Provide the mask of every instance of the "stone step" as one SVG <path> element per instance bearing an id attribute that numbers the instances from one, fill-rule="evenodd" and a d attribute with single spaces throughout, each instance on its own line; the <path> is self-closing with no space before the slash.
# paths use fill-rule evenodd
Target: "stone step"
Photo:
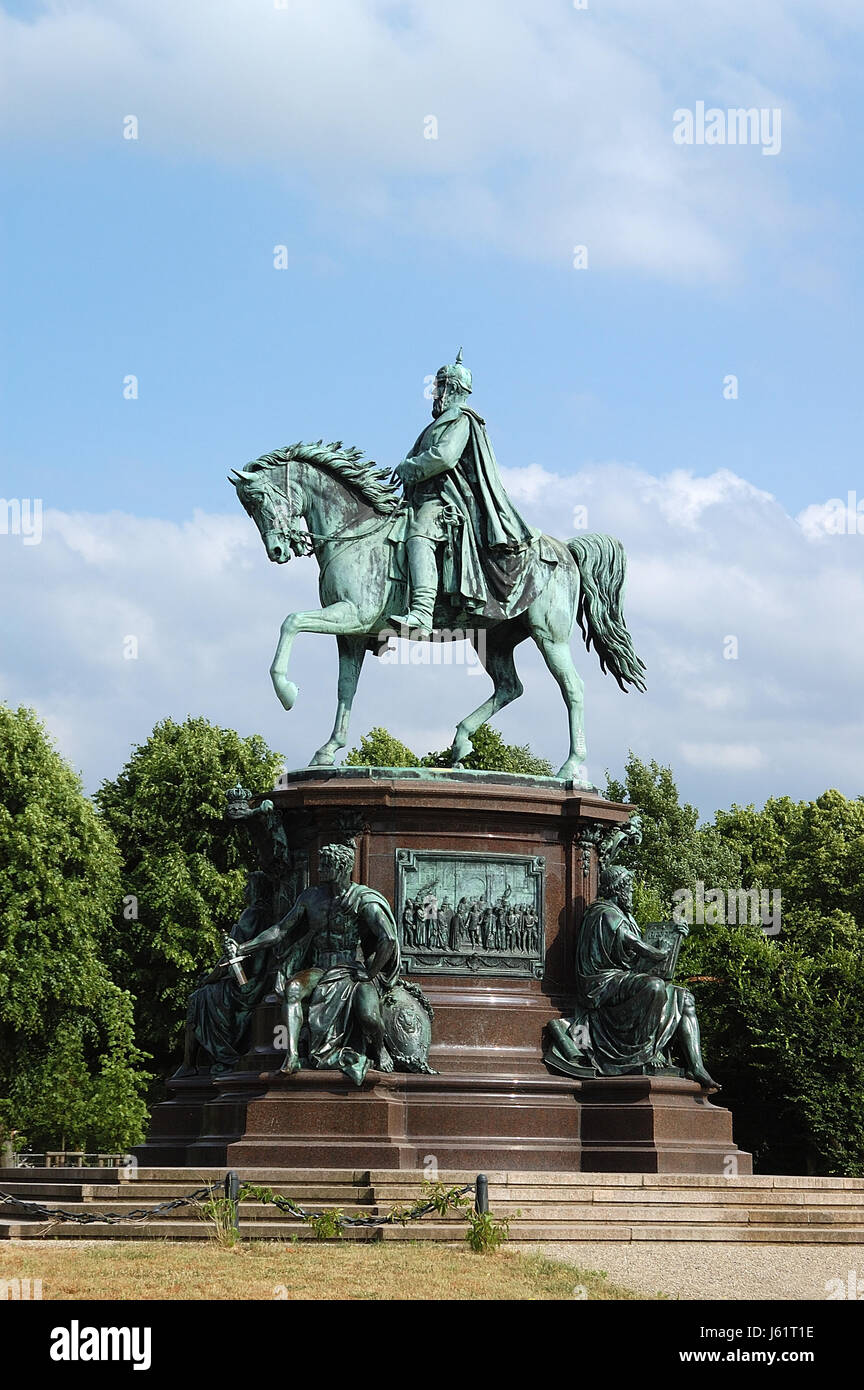
<path id="1" fill-rule="evenodd" d="M 47 1183 L 59 1185 L 76 1184 L 98 1181 L 114 1183 L 123 1180 L 130 1170 L 104 1167 L 86 1169 L 77 1167 L 63 1168 L 0 1168 L 0 1189 L 8 1189 L 10 1184 L 18 1182 L 37 1183 Z"/>
<path id="2" fill-rule="evenodd" d="M 864 1225 L 864 1204 L 857 1207 L 791 1204 L 763 1205 L 696 1203 L 674 1205 L 596 1201 L 563 1202 L 558 1198 L 542 1202 L 489 1195 L 493 1214 L 520 1222 L 537 1220 L 592 1225 L 597 1223 L 680 1224 L 707 1225 L 726 1224 Z M 40 1204 L 81 1214 L 128 1213 L 143 1206 L 156 1205 L 160 1201 L 125 1188 L 121 1193 L 108 1191 L 101 1195 L 65 1195 L 61 1201 L 39 1197 Z M 288 1194 L 300 1205 L 311 1211 L 340 1209 L 351 1215 L 387 1215 L 396 1203 L 376 1192 L 361 1198 L 347 1194 L 293 1193 Z M 290 1215 L 277 1216 L 272 1204 L 248 1200 L 241 1205 L 245 1221 L 290 1220 Z M 173 1220 L 201 1219 L 197 1206 L 190 1204 L 169 1214 Z M 454 1209 L 442 1219 L 462 1221 L 465 1217 Z M 19 1215 L 11 1205 L 6 1208 L 11 1220 Z M 166 1199 L 182 1195 L 174 1191 Z"/>
<path id="3" fill-rule="evenodd" d="M 128 1201 L 102 1200 L 91 1201 L 64 1201 L 61 1210 L 77 1215 L 97 1216 L 103 1214 L 127 1215 L 151 1204 Z M 382 1207 L 370 1204 L 324 1201 L 316 1198 L 300 1204 L 308 1211 L 340 1210 L 349 1216 L 386 1215 L 391 1209 L 390 1203 Z M 272 1220 L 287 1221 L 293 1219 L 288 1213 L 283 1214 L 271 1204 L 247 1201 L 242 1203 L 241 1211 L 245 1220 L 256 1221 L 265 1218 Z M 192 1203 L 165 1213 L 165 1219 L 178 1220 L 203 1220 L 199 1208 Z M 43 1222 L 48 1218 L 24 1209 L 17 1211 L 10 1205 L 3 1209 L 10 1220 L 25 1218 Z M 43 1203 L 49 1207 L 57 1204 Z M 144 1220 L 160 1219 L 148 1217 Z"/>
<path id="4" fill-rule="evenodd" d="M 490 1207 L 494 1217 L 507 1217 L 517 1223 L 536 1220 L 583 1224 L 587 1227 L 597 1223 L 676 1224 L 699 1226 L 704 1229 L 719 1224 L 761 1225 L 768 1224 L 813 1225 L 846 1225 L 861 1227 L 861 1239 L 864 1244 L 864 1208 L 854 1209 L 817 1207 L 813 1209 L 780 1207 L 699 1206 L 677 1207 L 672 1211 L 665 1207 L 596 1203 L 567 1205 L 553 1202 L 545 1203 L 498 1201 L 490 1200 Z M 380 1202 L 370 1207 L 370 1211 L 383 1215 L 391 1210 L 391 1203 Z M 457 1211 L 448 1213 L 444 1219 L 465 1220 Z"/>
<path id="5" fill-rule="evenodd" d="M 576 1189 L 585 1187 L 662 1189 L 670 1191 L 695 1187 L 706 1192 L 713 1188 L 724 1190 L 802 1190 L 814 1192 L 841 1191 L 864 1194 L 864 1178 L 805 1176 L 746 1175 L 729 1177 L 696 1174 L 582 1173 L 530 1171 L 488 1172 L 490 1185 L 565 1187 Z M 328 1184 L 343 1186 L 357 1183 L 372 1186 L 388 1183 L 400 1186 L 422 1184 L 424 1174 L 416 1169 L 355 1170 L 342 1168 L 241 1167 L 237 1168 L 240 1178 L 265 1185 Z M 11 1182 L 64 1184 L 68 1183 L 108 1185 L 127 1180 L 127 1170 L 110 1168 L 84 1169 L 42 1169 L 0 1168 L 0 1188 L 8 1189 Z M 227 1167 L 201 1167 L 139 1167 L 133 1182 L 179 1183 L 189 1188 L 209 1181 L 222 1183 Z M 437 1178 L 450 1186 L 475 1181 L 476 1170 L 442 1170 Z"/>
<path id="6" fill-rule="evenodd" d="M 680 1205 L 739 1205 L 743 1206 L 780 1205 L 791 1207 L 816 1206 L 822 1205 L 864 1209 L 864 1192 L 848 1191 L 840 1189 L 819 1190 L 797 1189 L 771 1189 L 755 1191 L 745 1188 L 710 1189 L 704 1192 L 697 1189 L 672 1189 L 653 1188 L 640 1190 L 597 1188 L 589 1195 L 589 1200 L 615 1204 L 628 1204 L 663 1205 L 674 1208 Z M 567 1201 L 576 1201 L 575 1196 L 568 1192 Z M 508 1192 L 512 1194 L 523 1189 L 507 1188 Z M 555 1189 L 543 1189 L 551 1193 Z"/>
<path id="7" fill-rule="evenodd" d="M 580 1226 L 587 1235 L 598 1225 L 685 1226 L 707 1231 L 717 1226 L 738 1225 L 742 1227 L 787 1225 L 797 1227 L 858 1228 L 864 1244 L 864 1210 L 851 1211 L 821 1207 L 811 1210 L 757 1207 L 743 1210 L 736 1207 L 698 1207 L 676 1208 L 674 1214 L 663 1208 L 601 1204 L 522 1203 L 499 1201 L 491 1204 L 493 1216 L 508 1219 L 517 1227 L 537 1221 L 558 1226 Z M 315 1198 L 301 1204 L 311 1211 L 340 1210 L 349 1216 L 387 1216 L 393 1207 L 390 1203 L 351 1203 Z M 62 1209 L 76 1214 L 95 1216 L 103 1214 L 130 1213 L 144 1203 L 106 1199 L 91 1201 L 66 1201 Z M 241 1206 L 242 1220 L 248 1223 L 272 1222 L 289 1223 L 294 1219 L 288 1213 L 280 1214 L 269 1204 L 246 1201 Z M 145 1218 L 150 1222 L 166 1219 L 185 1222 L 201 1222 L 204 1218 L 197 1207 L 190 1204 L 165 1214 L 164 1218 Z M 26 1219 L 44 1223 L 47 1218 L 8 1207 L 6 1213 L 8 1220 Z M 465 1223 L 464 1213 L 453 1210 L 434 1219 L 450 1223 Z"/>
<path id="8" fill-rule="evenodd" d="M 85 1187 L 79 1200 L 121 1202 L 136 1205 L 152 1205 L 181 1196 L 186 1196 L 195 1190 L 194 1185 L 183 1188 L 178 1184 L 170 1185 L 145 1185 L 129 1184 L 114 1188 L 103 1186 Z M 349 1186 L 341 1189 L 331 1185 L 324 1188 L 319 1187 L 282 1184 L 264 1184 L 275 1196 L 286 1197 L 307 1206 L 309 1202 L 324 1201 L 334 1204 L 348 1204 L 367 1203 L 374 1200 L 374 1189 Z M 212 1197 L 224 1196 L 222 1183 L 213 1186 Z"/>
<path id="9" fill-rule="evenodd" d="M 67 1183 L 30 1183 L 6 1182 L 0 1184 L 0 1188 L 5 1192 L 27 1199 L 48 1203 L 60 1201 L 64 1202 L 73 1197 L 80 1200 L 84 1192 L 84 1185 L 80 1183 L 71 1184 Z M 111 1190 L 118 1191 L 116 1184 Z"/>
<path id="10" fill-rule="evenodd" d="M 493 1172 L 486 1173 L 490 1184 L 589 1187 L 679 1188 L 768 1190 L 772 1189 L 843 1190 L 860 1192 L 864 1199 L 864 1178 L 754 1175 L 735 1176 L 620 1173 L 581 1173 L 530 1171 Z M 389 1183 L 398 1185 L 422 1183 L 425 1175 L 415 1168 L 371 1170 L 288 1168 L 258 1168 L 240 1165 L 236 1170 L 241 1178 L 264 1185 L 302 1183 L 317 1185 L 324 1183 L 360 1183 L 373 1186 Z M 134 1181 L 179 1182 L 192 1186 L 209 1181 L 222 1182 L 227 1167 L 138 1168 Z M 442 1170 L 436 1179 L 449 1186 L 475 1181 L 476 1170 Z M 112 1170 L 56 1170 L 77 1173 L 79 1181 L 98 1182 L 112 1182 Z M 35 1170 L 8 1170 L 0 1170 L 0 1188 L 4 1179 Z"/>
<path id="11" fill-rule="evenodd" d="M 492 1216 L 511 1219 L 510 1238 L 520 1243 L 539 1240 L 685 1240 L 864 1244 L 864 1179 L 752 1176 L 724 1178 L 677 1175 L 537 1173 L 489 1174 Z M 210 1181 L 214 1196 L 221 1196 L 224 1168 L 141 1169 L 131 1178 L 122 1170 L 2 1170 L 0 1188 L 41 1204 L 94 1216 L 152 1206 L 186 1195 Z M 267 1187 L 311 1211 L 340 1209 L 348 1215 L 387 1215 L 394 1206 L 411 1203 L 423 1195 L 423 1175 L 416 1170 L 240 1168 L 239 1178 Z M 162 1236 L 199 1240 L 212 1238 L 197 1208 L 186 1205 L 161 1217 L 126 1223 L 54 1223 L 8 1205 L 0 1206 L 0 1238 L 147 1239 Z M 432 1214 L 405 1227 L 348 1228 L 347 1239 L 463 1240 L 465 1213 Z M 253 1239 L 315 1239 L 315 1230 L 266 1204 L 250 1201 L 241 1205 L 241 1230 Z M 473 1181 L 476 1174 L 450 1170 L 439 1173 L 440 1184 L 453 1188 Z"/>
<path id="12" fill-rule="evenodd" d="M 826 1190 L 800 1189 L 766 1189 L 755 1191 L 748 1187 L 733 1187 L 728 1185 L 703 1191 L 692 1188 L 633 1188 L 607 1187 L 601 1183 L 591 1187 L 538 1184 L 507 1185 L 490 1183 L 490 1202 L 495 1205 L 552 1202 L 586 1209 L 603 1205 L 639 1206 L 642 1210 L 705 1207 L 787 1207 L 792 1210 L 821 1207 L 864 1211 L 864 1193 L 833 1188 Z M 83 1201 L 103 1201 L 141 1206 L 172 1199 L 194 1190 L 195 1183 L 134 1181 L 103 1184 L 8 1182 L 2 1188 L 15 1196 L 49 1205 L 63 1205 Z M 373 1186 L 350 1183 L 273 1182 L 259 1184 L 270 1188 L 276 1195 L 287 1196 L 300 1203 L 358 1204 L 372 1202 L 393 1205 L 421 1197 L 423 1185 L 414 1178 L 409 1183 L 380 1183 Z M 214 1185 L 214 1195 L 221 1195 L 221 1182 Z"/>
<path id="13" fill-rule="evenodd" d="M 804 1244 L 862 1244 L 860 1229 L 842 1227 L 827 1229 L 809 1226 L 753 1227 L 735 1224 L 711 1226 L 707 1229 L 695 1226 L 640 1226 L 623 1223 L 594 1225 L 588 1233 L 576 1223 L 548 1223 L 520 1222 L 517 1228 L 511 1227 L 511 1244 L 518 1246 L 540 1242 L 591 1241 L 637 1242 L 641 1241 L 746 1243 L 775 1245 Z M 198 1223 L 171 1220 L 149 1222 L 134 1226 L 92 1225 L 85 1228 L 64 1225 L 51 1231 L 52 1239 L 100 1239 L 115 1240 L 188 1239 L 206 1242 L 214 1238 Z M 345 1240 L 437 1241 L 458 1245 L 464 1244 L 464 1228 L 461 1223 L 422 1221 L 408 1227 L 348 1228 Z M 312 1229 L 297 1222 L 241 1222 L 242 1238 L 282 1242 L 317 1239 Z M 0 1222 L 0 1239 L 41 1239 L 44 1222 Z"/>
<path id="14" fill-rule="evenodd" d="M 695 1204 L 725 1206 L 787 1205 L 791 1206 L 818 1205 L 858 1207 L 864 1208 L 864 1192 L 838 1190 L 814 1191 L 803 1189 L 767 1189 L 755 1191 L 748 1188 L 713 1188 L 706 1191 L 690 1188 L 667 1190 L 660 1188 L 609 1188 L 600 1182 L 592 1187 L 573 1188 L 540 1184 L 508 1185 L 489 1183 L 490 1202 L 511 1201 L 554 1201 L 583 1206 L 600 1203 L 631 1205 L 691 1206 Z M 377 1200 L 395 1202 L 404 1199 L 409 1186 L 389 1183 L 376 1183 L 372 1189 Z M 411 1185 L 411 1195 L 419 1195 L 422 1187 Z"/>

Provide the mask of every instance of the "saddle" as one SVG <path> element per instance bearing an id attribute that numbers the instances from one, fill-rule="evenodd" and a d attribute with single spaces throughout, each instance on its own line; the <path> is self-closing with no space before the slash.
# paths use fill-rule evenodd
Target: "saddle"
<path id="1" fill-rule="evenodd" d="M 558 563 L 567 558 L 560 543 L 545 535 L 539 535 L 528 544 L 500 546 L 484 551 L 475 544 L 465 546 L 466 521 L 455 508 L 448 508 L 443 516 L 449 538 L 438 546 L 439 589 L 434 612 L 436 629 L 460 629 L 480 624 L 484 627 L 518 617 L 545 589 Z M 399 592 L 392 602 L 408 604 L 409 572 L 406 550 L 409 521 L 409 510 L 400 508 L 386 534 L 390 556 L 389 577 Z"/>

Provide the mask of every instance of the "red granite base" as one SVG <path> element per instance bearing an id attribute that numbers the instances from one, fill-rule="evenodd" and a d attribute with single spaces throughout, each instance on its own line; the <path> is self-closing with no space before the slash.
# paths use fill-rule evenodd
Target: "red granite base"
<path id="1" fill-rule="evenodd" d="M 733 1138 L 731 1113 L 692 1081 L 683 1078 L 634 1076 L 586 1080 L 579 1083 L 578 1101 L 581 1114 L 581 1172 L 611 1172 L 734 1175 L 752 1174 L 752 1156 L 738 1149 Z"/>
<path id="2" fill-rule="evenodd" d="M 579 1171 L 579 1111 L 573 1102 L 571 1082 L 550 1076 L 426 1075 L 370 1073 L 360 1088 L 339 1072 L 304 1070 L 292 1076 L 236 1077 L 215 1082 L 207 1095 L 196 1081 L 176 1083 L 175 1099 L 155 1108 L 150 1138 L 137 1155 L 147 1166 L 210 1165 L 349 1168 L 504 1169 Z"/>
<path id="3" fill-rule="evenodd" d="M 346 813 L 356 822 L 356 877 L 398 905 L 400 861 L 425 851 L 473 858 L 526 856 L 543 869 L 544 948 L 537 970 L 505 975 L 427 969 L 406 951 L 407 970 L 435 1008 L 430 1062 L 437 1076 L 370 1073 L 360 1089 L 338 1072 L 305 1071 L 286 1078 L 276 1072 L 282 1056 L 274 1051 L 274 1030 L 280 1018 L 274 1000 L 258 1006 L 241 1071 L 213 1081 L 206 1077 L 169 1083 L 170 1100 L 154 1108 L 150 1138 L 137 1154 L 146 1166 L 264 1165 L 269 1167 L 400 1168 L 550 1171 L 725 1173 L 733 1161 L 742 1173 L 750 1171 L 750 1158 L 734 1149 L 729 1112 L 710 1102 L 696 1084 L 676 1078 L 620 1078 L 584 1082 L 548 1074 L 543 1062 L 544 1030 L 551 1019 L 572 1013 L 575 945 L 584 909 L 597 893 L 597 854 L 584 832 L 614 828 L 629 818 L 632 808 L 550 779 L 491 774 L 419 774 L 370 769 L 317 769 L 284 777 L 271 798 L 283 817 L 288 843 L 308 853 L 311 881 L 316 881 L 318 847 L 342 835 Z"/>
<path id="4" fill-rule="evenodd" d="M 694 1082 L 676 1078 L 617 1078 L 578 1082 L 549 1075 L 507 1077 L 459 1073 L 435 1076 L 370 1073 L 360 1088 L 336 1071 L 305 1071 L 289 1076 L 244 1073 L 205 1084 L 193 1079 L 172 1083 L 175 1098 L 155 1108 L 151 1136 L 136 1155 L 146 1166 L 250 1166 L 300 1168 L 444 1169 L 500 1171 L 615 1172 L 742 1174 L 752 1172 L 751 1157 L 734 1147 L 730 1112 L 713 1104 Z"/>

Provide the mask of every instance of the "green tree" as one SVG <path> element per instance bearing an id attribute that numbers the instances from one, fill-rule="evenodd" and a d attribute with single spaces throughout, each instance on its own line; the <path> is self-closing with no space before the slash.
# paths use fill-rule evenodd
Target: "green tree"
<path id="1" fill-rule="evenodd" d="M 831 790 L 811 803 L 796 803 L 788 798 L 770 799 L 760 812 L 752 806 L 717 812 L 713 826 L 699 826 L 695 808 L 681 804 L 671 769 L 630 755 L 624 780 L 609 779 L 607 793 L 612 799 L 639 804 L 644 824 L 643 844 L 629 858 L 638 874 L 634 906 L 640 922 L 666 917 L 675 888 L 766 889 L 781 894 L 781 934 L 768 939 L 758 925 L 694 922 L 682 948 L 677 978 L 696 995 L 709 1069 L 723 1082 L 722 1101 L 732 1108 L 738 1143 L 754 1152 L 762 1171 L 864 1174 L 864 948 L 861 908 L 864 893 L 864 804 Z"/>
<path id="2" fill-rule="evenodd" d="M 472 752 L 464 759 L 464 767 L 469 769 L 507 772 L 525 775 L 552 776 L 552 767 L 548 761 L 533 754 L 528 745 L 511 745 L 506 743 L 499 732 L 487 723 L 480 726 L 474 735 Z M 449 766 L 449 751 L 428 753 L 422 760 L 422 766 Z"/>
<path id="3" fill-rule="evenodd" d="M 830 930 L 818 955 L 809 954 L 795 939 L 765 937 L 757 926 L 694 925 L 682 951 L 679 979 L 687 980 L 695 994 L 711 1071 L 724 1083 L 721 1100 L 732 1108 L 739 1145 L 753 1152 L 762 1171 L 864 1175 L 864 960 L 860 951 L 838 943 L 838 933 Z M 810 940 L 815 941 L 824 923 L 816 918 Z"/>
<path id="4" fill-rule="evenodd" d="M 864 798 L 848 799 L 836 790 L 828 790 L 812 802 L 793 802 L 789 797 L 770 798 L 762 809 L 734 806 L 728 811 L 718 811 L 714 823 L 720 836 L 741 858 L 748 878 L 782 889 L 784 913 L 801 908 L 816 908 L 827 914 L 836 911 L 850 914 L 864 926 Z"/>
<path id="5" fill-rule="evenodd" d="M 473 737 L 473 751 L 464 761 L 464 767 L 475 770 L 499 771 L 542 776 L 552 776 L 551 763 L 533 754 L 527 745 L 510 745 L 505 743 L 499 731 L 484 723 Z M 363 737 L 358 747 L 351 750 L 344 760 L 346 766 L 403 767 L 450 767 L 449 750 L 427 753 L 421 759 L 383 727 L 376 727 Z"/>
<path id="6" fill-rule="evenodd" d="M 348 766 L 393 767 L 418 767 L 417 755 L 392 735 L 384 728 L 379 726 L 374 728 L 367 734 L 362 737 L 358 747 L 351 749 L 344 759 L 344 764 Z"/>
<path id="7" fill-rule="evenodd" d="M 735 844 L 721 836 L 715 827 L 700 827 L 697 808 L 681 802 L 672 769 L 655 761 L 643 762 L 631 751 L 626 762 L 624 779 L 619 780 L 607 775 L 606 794 L 610 800 L 635 804 L 642 815 L 643 839 L 641 846 L 630 850 L 628 862 L 637 873 L 637 905 L 644 909 L 638 920 L 658 920 L 657 915 L 668 916 L 672 908 L 672 896 L 677 890 L 688 889 L 694 893 L 699 882 L 707 887 L 727 889 L 737 887 L 741 881 L 741 857 Z"/>
<path id="8" fill-rule="evenodd" d="M 0 1091 L 5 1095 L 4 1126 L 24 1132 L 37 1148 L 69 1146 L 124 1149 L 141 1139 L 147 1109 L 141 1093 L 149 1077 L 142 1069 L 145 1058 L 134 1042 L 131 997 L 112 980 L 104 958 L 113 910 L 121 894 L 120 859 L 114 839 L 83 792 L 78 778 L 56 752 L 34 711 L 0 705 L 0 994 Z"/>
<path id="9" fill-rule="evenodd" d="M 115 908 L 111 956 L 115 977 L 125 982 L 135 997 L 136 1034 L 163 1071 L 179 1048 L 189 995 L 204 968 L 211 966 L 221 946 L 220 933 L 233 925 L 241 911 L 243 890 L 248 872 L 257 867 L 251 841 L 226 818 L 226 791 L 238 782 L 252 792 L 270 789 L 283 761 L 258 735 L 244 738 L 231 730 L 216 727 L 203 718 L 189 718 L 180 725 L 168 718 L 156 725 L 147 742 L 136 747 L 118 777 L 103 784 L 95 798 L 104 820 L 115 835 L 123 860 L 123 899 Z"/>

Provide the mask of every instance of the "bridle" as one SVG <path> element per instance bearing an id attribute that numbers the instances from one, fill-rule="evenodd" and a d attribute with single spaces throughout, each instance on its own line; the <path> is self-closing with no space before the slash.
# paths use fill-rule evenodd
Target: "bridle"
<path id="1" fill-rule="evenodd" d="M 273 479 L 265 474 L 266 488 L 275 492 L 285 505 L 276 504 L 273 508 L 274 518 L 274 531 L 278 538 L 287 544 L 298 559 L 314 555 L 320 559 L 319 547 L 341 540 L 353 540 L 370 535 L 393 521 L 396 511 L 382 515 L 373 513 L 374 524 L 364 531 L 349 529 L 357 524 L 357 517 L 352 517 L 335 532 L 328 535 L 314 533 L 295 523 L 299 514 L 293 510 L 292 501 L 287 491 L 287 478 L 290 459 L 284 462 L 286 480 L 285 489 L 279 487 Z M 322 575 L 329 562 L 329 558 L 321 566 Z M 371 518 L 361 519 L 360 526 Z M 287 515 L 287 524 L 283 520 Z"/>

